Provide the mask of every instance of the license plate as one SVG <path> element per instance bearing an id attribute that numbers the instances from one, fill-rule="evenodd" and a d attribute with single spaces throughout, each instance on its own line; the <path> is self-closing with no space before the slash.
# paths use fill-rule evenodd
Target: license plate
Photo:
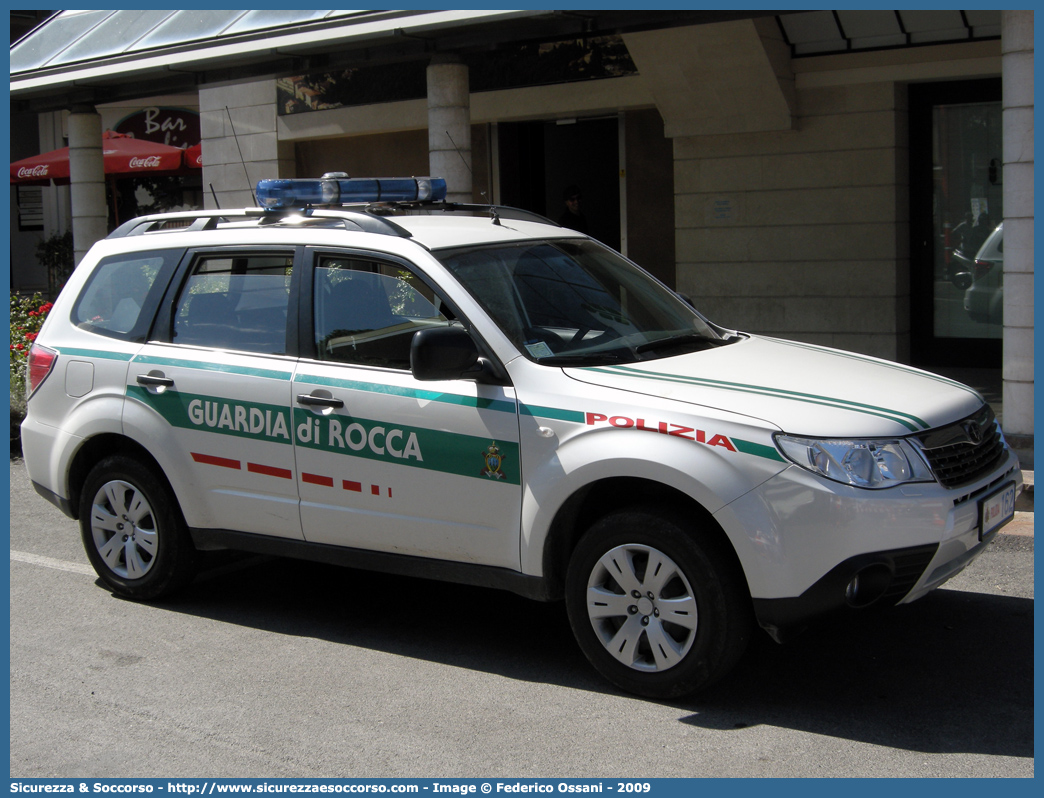
<path id="1" fill-rule="evenodd" d="M 1010 483 L 980 501 L 980 540 L 984 539 L 1008 522 L 1014 517 L 1015 495 L 1016 488 L 1015 483 Z"/>

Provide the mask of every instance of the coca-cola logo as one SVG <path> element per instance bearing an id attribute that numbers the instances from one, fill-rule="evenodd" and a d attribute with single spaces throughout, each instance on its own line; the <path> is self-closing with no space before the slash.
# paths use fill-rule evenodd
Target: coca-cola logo
<path id="1" fill-rule="evenodd" d="M 161 161 L 159 156 L 150 156 L 144 158 L 132 157 L 129 162 L 129 167 L 133 169 L 156 168 L 160 166 Z"/>
<path id="2" fill-rule="evenodd" d="M 31 167 L 20 167 L 17 173 L 17 177 L 22 178 L 47 177 L 49 166 L 47 165 L 38 165 Z"/>

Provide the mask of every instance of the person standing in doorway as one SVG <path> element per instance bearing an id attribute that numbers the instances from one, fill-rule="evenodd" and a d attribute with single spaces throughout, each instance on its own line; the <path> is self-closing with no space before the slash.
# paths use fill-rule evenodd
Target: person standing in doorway
<path id="1" fill-rule="evenodd" d="M 563 198 L 565 207 L 558 219 L 558 224 L 585 234 L 589 234 L 588 221 L 581 208 L 582 195 L 579 186 L 573 184 L 564 189 Z"/>

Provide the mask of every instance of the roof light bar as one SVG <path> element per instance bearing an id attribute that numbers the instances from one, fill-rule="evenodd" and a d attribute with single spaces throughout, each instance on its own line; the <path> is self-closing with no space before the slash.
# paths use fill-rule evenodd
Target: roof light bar
<path id="1" fill-rule="evenodd" d="M 259 181 L 256 188 L 257 201 L 261 207 L 270 210 L 376 202 L 432 202 L 444 200 L 447 192 L 446 181 L 442 178 L 425 177 L 413 178 L 349 178 L 343 173 L 330 173 L 319 179 L 267 179 Z"/>

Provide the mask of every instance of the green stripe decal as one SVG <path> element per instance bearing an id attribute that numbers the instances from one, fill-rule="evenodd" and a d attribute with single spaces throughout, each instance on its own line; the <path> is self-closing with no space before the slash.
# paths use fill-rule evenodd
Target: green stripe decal
<path id="1" fill-rule="evenodd" d="M 540 418 L 545 418 L 578 423 L 584 423 L 585 419 L 585 414 L 581 411 L 577 411 L 538 406 L 526 405 L 520 405 L 520 414 Z"/>
<path id="2" fill-rule="evenodd" d="M 493 481 L 511 485 L 520 485 L 520 450 L 517 442 L 498 440 L 417 427 L 392 427 L 385 422 L 346 416 L 318 416 L 307 410 L 294 408 L 294 421 L 297 446 L 354 457 L 387 462 L 460 476 Z M 491 447 L 495 448 L 496 464 L 494 473 L 489 473 L 489 462 L 486 457 Z"/>
<path id="3" fill-rule="evenodd" d="M 389 385 L 348 380 L 316 375 L 300 374 L 294 380 L 298 383 L 340 388 L 371 393 L 377 393 L 406 398 L 444 403 L 508 413 L 516 413 L 515 402 L 504 400 L 495 400 L 429 391 Z"/>
<path id="4" fill-rule="evenodd" d="M 864 363 L 926 378 L 956 388 L 961 389 L 972 394 L 981 400 L 985 401 L 979 392 L 969 386 L 944 376 L 902 364 L 877 359 L 856 353 L 830 349 L 829 354 Z M 764 340 L 779 344 L 814 352 L 823 353 L 823 348 L 815 345 L 789 340 L 773 338 L 764 338 Z"/>
<path id="5" fill-rule="evenodd" d="M 911 414 L 877 406 L 830 397 L 748 384 L 728 382 L 703 378 L 644 371 L 622 366 L 617 367 L 597 368 L 585 369 L 588 371 L 693 385 L 774 397 L 848 410 L 876 416 L 897 422 L 912 431 L 930 428 L 925 421 Z"/>
<path id="6" fill-rule="evenodd" d="M 128 398 L 138 401 L 154 409 L 172 426 L 184 429 L 195 429 L 218 434 L 282 444 L 291 444 L 290 412 L 287 406 L 245 401 L 233 402 L 217 397 L 195 394 L 185 394 L 172 389 L 157 393 L 138 385 L 128 385 L 126 392 Z"/>
<path id="7" fill-rule="evenodd" d="M 63 348 L 58 350 L 61 355 L 123 361 L 130 361 L 134 356 L 133 354 L 116 351 L 73 348 Z"/>
<path id="8" fill-rule="evenodd" d="M 751 455 L 781 462 L 787 462 L 775 447 L 731 437 L 730 439 L 739 452 Z"/>
<path id="9" fill-rule="evenodd" d="M 140 355 L 134 358 L 134 362 L 146 365 L 152 365 L 196 369 L 200 370 L 259 377 L 290 382 L 292 372 L 241 366 L 230 364 L 146 355 Z"/>
<path id="10" fill-rule="evenodd" d="M 127 385 L 127 396 L 152 408 L 174 427 L 286 445 L 293 444 L 315 450 L 513 485 L 520 485 L 520 451 L 518 443 L 419 427 L 393 426 L 387 422 L 342 415 L 319 416 L 308 410 L 256 402 L 227 400 L 220 397 L 181 393 L 175 390 L 155 392 L 137 385 Z"/>

